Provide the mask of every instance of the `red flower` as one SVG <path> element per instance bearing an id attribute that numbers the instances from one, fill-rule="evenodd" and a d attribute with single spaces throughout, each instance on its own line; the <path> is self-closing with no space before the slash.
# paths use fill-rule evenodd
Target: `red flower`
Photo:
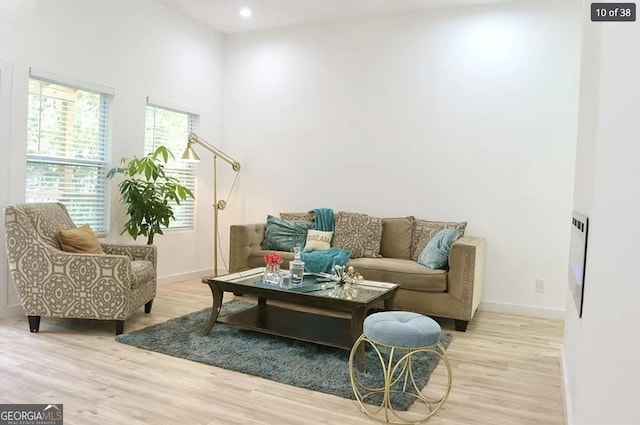
<path id="1" fill-rule="evenodd" d="M 266 264 L 269 265 L 281 264 L 283 262 L 283 258 L 282 255 L 276 252 L 271 252 L 266 254 L 265 254 L 263 258 L 264 258 Z"/>

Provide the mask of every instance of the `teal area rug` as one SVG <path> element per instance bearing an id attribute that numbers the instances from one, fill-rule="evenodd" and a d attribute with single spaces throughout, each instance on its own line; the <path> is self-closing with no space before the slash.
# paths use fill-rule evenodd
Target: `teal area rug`
<path id="1" fill-rule="evenodd" d="M 210 309 L 205 309 L 130 333 L 118 335 L 115 340 L 122 343 L 153 351 L 268 379 L 282 383 L 351 399 L 355 399 L 351 385 L 348 369 L 349 351 L 245 330 L 222 323 L 216 323 L 208 336 L 201 335 L 210 314 Z M 434 354 L 420 354 L 420 358 L 414 359 L 413 367 L 420 387 L 424 386 L 439 360 Z M 366 349 L 367 372 L 358 372 L 360 380 L 372 385 L 381 385 L 381 367 L 377 355 L 370 349 Z M 220 315 L 232 314 L 255 305 L 244 301 L 234 300 L 223 304 Z M 397 394 L 393 398 L 393 406 L 398 410 L 407 410 L 413 402 L 414 398 Z M 443 333 L 443 343 L 446 348 L 451 340 L 451 334 Z"/>

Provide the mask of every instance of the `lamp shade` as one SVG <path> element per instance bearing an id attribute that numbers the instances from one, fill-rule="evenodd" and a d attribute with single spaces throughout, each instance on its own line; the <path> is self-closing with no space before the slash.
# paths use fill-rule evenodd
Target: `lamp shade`
<path id="1" fill-rule="evenodd" d="M 187 147 L 186 148 L 181 157 L 181 160 L 191 162 L 199 162 L 200 160 L 199 156 L 197 154 L 193 148 L 191 143 L 188 143 Z"/>

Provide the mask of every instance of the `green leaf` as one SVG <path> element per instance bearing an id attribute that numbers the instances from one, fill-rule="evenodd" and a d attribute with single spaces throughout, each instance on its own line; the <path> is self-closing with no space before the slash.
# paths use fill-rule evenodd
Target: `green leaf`
<path id="1" fill-rule="evenodd" d="M 121 161 L 124 167 L 115 167 L 108 171 L 107 178 L 112 179 L 117 175 L 121 175 L 125 177 L 117 186 L 129 218 L 125 224 L 122 234 L 127 233 L 135 239 L 139 236 L 147 236 L 147 243 L 153 243 L 154 234 L 163 234 L 162 228 L 168 227 L 175 218 L 170 202 L 172 201 L 178 204 L 182 200 L 189 198 L 195 199 L 193 193 L 176 178 L 165 174 L 164 164 L 168 162 L 169 158 L 175 158 L 172 152 L 164 146 L 159 146 L 155 151 L 140 158 L 135 157 L 128 161 L 125 157 Z"/>

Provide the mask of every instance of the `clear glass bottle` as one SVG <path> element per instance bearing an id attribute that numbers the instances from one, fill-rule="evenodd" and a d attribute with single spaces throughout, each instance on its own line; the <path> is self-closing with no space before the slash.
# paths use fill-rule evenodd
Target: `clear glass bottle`
<path id="1" fill-rule="evenodd" d="M 304 272 L 304 267 L 305 263 L 301 259 L 301 247 L 297 246 L 294 249 L 294 260 L 289 263 L 289 269 L 291 273 L 290 281 L 292 285 L 297 285 L 302 284 Z"/>

